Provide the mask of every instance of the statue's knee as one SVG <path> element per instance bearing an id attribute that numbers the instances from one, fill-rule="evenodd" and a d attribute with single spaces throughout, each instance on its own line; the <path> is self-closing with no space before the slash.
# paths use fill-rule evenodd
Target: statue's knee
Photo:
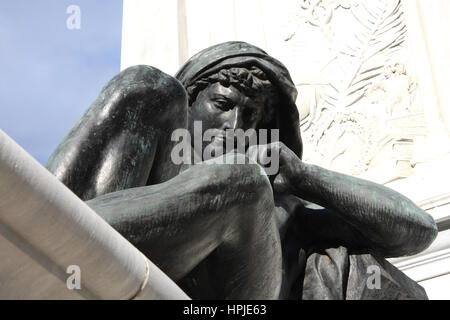
<path id="1" fill-rule="evenodd" d="M 262 202 L 273 201 L 273 196 L 271 184 L 263 169 L 259 165 L 248 163 L 248 158 L 246 164 L 218 164 L 208 165 L 208 162 L 202 166 L 206 166 L 208 173 L 206 174 L 207 178 L 207 184 L 211 186 L 215 185 L 220 187 L 217 189 L 227 193 L 233 192 L 238 195 L 240 203 L 253 206 Z M 233 160 L 237 160 L 236 156 Z"/>
<path id="2" fill-rule="evenodd" d="M 243 232 L 246 234 L 251 233 L 254 228 L 258 229 L 262 226 L 267 225 L 268 221 L 273 218 L 274 206 L 273 193 L 270 181 L 258 165 L 254 164 L 237 164 L 224 167 L 227 172 L 223 176 L 221 181 L 233 186 L 230 193 L 230 189 L 224 188 L 222 195 L 226 197 L 233 193 L 233 201 L 229 201 L 230 209 L 236 214 L 234 222 L 230 227 L 239 233 Z"/>
<path id="3" fill-rule="evenodd" d="M 110 112 L 118 116 L 124 116 L 140 121 L 154 121 L 160 124 L 180 118 L 183 112 L 187 114 L 187 95 L 185 89 L 178 80 L 154 67 L 143 65 L 136 65 L 128 68 L 122 71 L 113 78 L 105 87 L 100 95 L 101 99 L 113 99 L 108 103 Z"/>

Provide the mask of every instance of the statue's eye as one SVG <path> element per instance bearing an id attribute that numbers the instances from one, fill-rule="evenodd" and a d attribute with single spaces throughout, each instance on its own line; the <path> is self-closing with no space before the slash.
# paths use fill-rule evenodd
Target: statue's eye
<path id="1" fill-rule="evenodd" d="M 217 99 L 215 100 L 214 101 L 214 105 L 218 108 L 224 111 L 227 111 L 233 108 L 233 106 L 231 102 L 227 100 L 223 99 Z"/>

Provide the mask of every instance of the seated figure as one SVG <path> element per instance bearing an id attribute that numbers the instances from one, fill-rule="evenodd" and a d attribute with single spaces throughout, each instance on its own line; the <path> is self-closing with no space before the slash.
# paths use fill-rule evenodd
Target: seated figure
<path id="1" fill-rule="evenodd" d="M 415 254 L 427 248 L 438 234 L 433 218 L 404 196 L 383 186 L 303 162 L 299 118 L 295 103 L 297 92 L 287 70 L 281 63 L 258 48 L 243 42 L 227 42 L 206 49 L 189 59 L 174 78 L 152 67 L 141 65 L 123 70 L 104 87 L 99 96 L 61 142 L 48 161 L 46 168 L 158 266 L 193 298 L 210 299 L 427 299 L 424 290 L 387 262 L 384 258 Z M 192 153 L 203 160 L 204 149 L 217 150 L 222 148 L 226 134 L 238 129 L 278 129 L 280 139 L 256 146 L 246 145 L 246 155 L 231 151 L 225 157 L 244 158 L 245 164 L 212 163 L 208 160 L 186 166 L 172 161 L 171 154 L 178 141 L 171 139 L 175 129 L 185 129 L 195 136 L 195 121 L 200 121 L 202 133 L 209 129 L 217 133 L 212 139 L 198 145 L 192 142 Z M 276 154 L 279 158 L 279 170 L 273 174 L 264 174 L 264 158 Z M 380 270 L 380 288 L 367 287 L 368 270 L 374 266 Z"/>

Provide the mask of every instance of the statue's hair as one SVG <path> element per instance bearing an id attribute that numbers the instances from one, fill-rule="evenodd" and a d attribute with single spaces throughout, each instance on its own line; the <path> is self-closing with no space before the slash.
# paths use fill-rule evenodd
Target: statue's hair
<path id="1" fill-rule="evenodd" d="M 274 113 L 279 98 L 278 89 L 272 84 L 263 71 L 254 66 L 248 68 L 240 67 L 234 67 L 220 70 L 219 72 L 211 74 L 196 81 L 193 84 L 186 88 L 189 98 L 189 106 L 191 106 L 196 100 L 199 93 L 210 85 L 218 82 L 223 86 L 228 87 L 231 85 L 249 97 L 255 97 L 259 95 L 266 95 L 268 98 L 264 107 L 264 119 L 269 122 Z"/>

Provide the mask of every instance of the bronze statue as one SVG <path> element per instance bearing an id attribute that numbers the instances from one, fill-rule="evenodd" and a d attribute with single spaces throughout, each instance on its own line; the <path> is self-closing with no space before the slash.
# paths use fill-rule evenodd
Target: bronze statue
<path id="1" fill-rule="evenodd" d="M 100 215 L 171 277 L 193 298 L 220 299 L 426 299 L 423 289 L 388 263 L 384 258 L 418 253 L 428 247 L 437 235 L 437 228 L 432 218 L 404 196 L 383 186 L 303 162 L 298 112 L 295 103 L 297 91 L 286 68 L 262 50 L 244 42 L 227 42 L 206 49 L 189 59 L 174 78 L 150 66 L 134 66 L 120 72 L 104 87 L 99 96 L 63 140 L 49 159 L 46 167 Z M 235 151 L 227 153 L 224 157 L 245 158 L 246 164 L 212 164 L 206 161 L 186 166 L 172 161 L 171 153 L 177 142 L 170 139 L 174 130 L 181 128 L 195 134 L 194 121 L 201 121 L 203 130 L 214 130 L 215 136 L 209 141 L 192 147 L 193 153 L 201 157 L 206 147 L 218 156 L 229 131 L 240 129 L 279 129 L 279 140 L 256 146 L 246 145 L 246 156 Z M 381 269 L 384 283 L 381 289 L 368 290 L 365 286 L 366 266 L 375 265 Z M 271 154 L 279 155 L 279 169 L 276 174 L 262 174 L 264 158 Z"/>

